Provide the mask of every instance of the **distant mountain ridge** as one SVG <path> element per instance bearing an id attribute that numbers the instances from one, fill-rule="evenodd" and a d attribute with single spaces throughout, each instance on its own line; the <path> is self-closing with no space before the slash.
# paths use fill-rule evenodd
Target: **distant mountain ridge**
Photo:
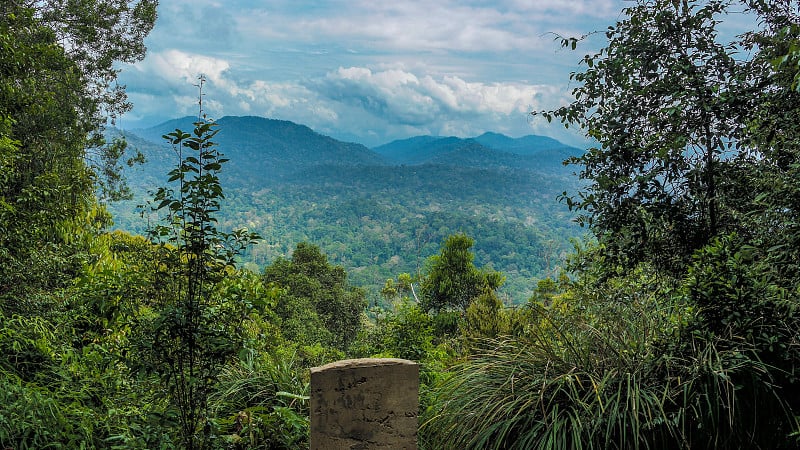
<path id="1" fill-rule="evenodd" d="M 215 137 L 220 149 L 230 160 L 229 164 L 238 175 L 229 181 L 236 185 L 246 185 L 252 183 L 262 183 L 266 177 L 279 179 L 309 166 L 335 164 L 348 166 L 371 165 L 382 165 L 386 163 L 381 156 L 361 144 L 342 142 L 314 131 L 307 126 L 288 121 L 271 119 L 254 116 L 226 116 L 216 121 L 220 129 Z M 178 129 L 191 133 L 196 117 L 185 117 L 165 122 L 147 129 L 130 130 L 129 132 L 155 143 L 164 143 L 162 136 Z"/>
<path id="2" fill-rule="evenodd" d="M 228 160 L 219 176 L 225 191 L 225 202 L 218 217 L 220 227 L 226 230 L 244 226 L 264 237 L 261 243 L 249 251 L 248 261 L 261 266 L 290 255 L 296 243 L 306 241 L 319 245 L 334 263 L 344 265 L 355 283 L 366 288 L 377 298 L 385 280 L 402 272 L 417 273 L 426 258 L 438 252 L 439 245 L 449 234 L 463 232 L 475 239 L 476 264 L 489 264 L 509 277 L 505 289 L 513 302 L 525 301 L 533 286 L 533 279 L 548 275 L 546 268 L 555 267 L 560 254 L 570 249 L 569 238 L 580 234 L 567 208 L 556 200 L 562 192 L 575 190 L 579 181 L 561 163 L 566 157 L 580 155 L 582 150 L 539 135 L 514 138 L 490 132 L 473 138 L 421 136 L 395 141 L 371 149 L 359 144 L 339 141 L 297 123 L 252 116 L 240 117 L 226 116 L 216 121 L 220 129 L 214 140 Z M 118 228 L 142 234 L 148 223 L 138 214 L 136 205 L 144 204 L 152 195 L 148 193 L 166 184 L 167 174 L 177 163 L 177 157 L 162 137 L 178 128 L 191 134 L 195 117 L 182 117 L 145 129 L 122 131 L 130 146 L 140 150 L 149 162 L 125 171 L 135 196 L 133 200 L 108 205 Z"/>
<path id="3" fill-rule="evenodd" d="M 487 132 L 473 139 L 488 147 L 506 151 L 523 155 L 534 155 L 539 153 L 556 149 L 563 149 L 570 152 L 579 149 L 569 146 L 549 137 L 534 135 L 529 135 L 518 138 L 511 138 L 502 134 Z"/>
<path id="4" fill-rule="evenodd" d="M 427 163 L 464 165 L 477 167 L 484 166 L 496 166 L 519 167 L 535 170 L 540 169 L 552 169 L 562 166 L 562 162 L 569 157 L 580 155 L 582 150 L 564 144 L 554 139 L 541 136 L 531 135 L 518 138 L 513 138 L 497 133 L 485 133 L 481 136 L 470 138 L 421 136 L 395 141 L 372 149 L 394 164 L 418 165 Z"/>
<path id="5" fill-rule="evenodd" d="M 562 175 L 569 171 L 562 166 L 564 159 L 581 154 L 581 150 L 548 137 L 532 135 L 515 138 L 496 133 L 486 133 L 473 138 L 419 136 L 395 141 L 370 149 L 360 144 L 343 142 L 316 132 L 307 126 L 288 121 L 252 116 L 226 116 L 217 120 L 219 131 L 215 139 L 223 153 L 230 159 L 229 168 L 222 176 L 225 183 L 233 187 L 270 185 L 290 179 L 297 180 L 299 176 L 312 176 L 317 168 L 334 166 L 351 167 L 370 167 L 403 165 L 412 166 L 427 165 L 482 168 L 509 168 L 533 171 L 549 175 Z M 171 120 L 146 129 L 136 129 L 125 132 L 144 152 L 148 159 L 163 163 L 175 159 L 173 154 L 162 149 L 169 147 L 161 136 L 179 129 L 190 133 L 197 118 L 188 116 Z M 330 174 L 330 169 L 323 169 L 318 174 Z M 152 145 L 143 145 L 143 141 L 149 141 Z"/>

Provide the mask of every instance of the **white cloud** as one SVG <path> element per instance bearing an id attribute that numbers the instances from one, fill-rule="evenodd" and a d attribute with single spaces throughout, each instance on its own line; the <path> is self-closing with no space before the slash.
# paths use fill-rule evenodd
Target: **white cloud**
<path id="1" fill-rule="evenodd" d="M 529 133 L 528 113 L 533 110 L 558 106 L 564 102 L 562 91 L 555 86 L 535 85 L 519 82 L 496 82 L 468 81 L 456 75 L 437 75 L 420 66 L 409 69 L 401 65 L 387 65 L 376 68 L 362 67 L 341 67 L 320 77 L 300 81 L 236 80 L 236 67 L 227 60 L 170 49 L 154 53 L 135 67 L 141 79 L 147 79 L 150 92 L 132 91 L 132 98 L 136 103 L 139 117 L 171 111 L 166 118 L 197 113 L 197 74 L 202 73 L 208 78 L 204 91 L 204 110 L 212 117 L 253 114 L 298 122 L 335 135 L 360 136 L 374 135 L 375 140 L 380 141 L 420 134 L 474 136 L 486 131 L 498 131 L 518 135 Z"/>
<path id="2" fill-rule="evenodd" d="M 387 2 L 369 1 L 343 3 L 340 8 L 332 13 L 317 15 L 308 10 L 299 18 L 279 12 L 260 12 L 249 18 L 242 16 L 241 21 L 247 32 L 259 35 L 265 39 L 284 38 L 297 35 L 296 41 L 315 42 L 348 42 L 352 47 L 388 49 L 410 51 L 502 51 L 530 46 L 528 34 L 537 33 L 533 22 L 516 13 L 500 13 L 491 4 L 481 7 L 461 6 L 454 2 L 418 1 Z"/>
<path id="3" fill-rule="evenodd" d="M 529 51 L 534 48 L 545 49 L 549 44 L 548 39 L 540 39 L 548 32 L 575 32 L 579 35 L 593 29 L 585 26 L 590 20 L 615 16 L 625 3 L 621 0 L 515 0 L 493 1 L 427 0 L 380 1 L 367 0 L 353 0 L 345 2 L 327 3 L 328 7 L 264 8 L 239 15 L 238 20 L 244 34 L 260 37 L 266 41 L 287 40 L 309 43 L 337 42 L 352 48 L 422 52 L 429 51 L 488 52 Z"/>
<path id="4" fill-rule="evenodd" d="M 534 1 L 526 0 L 508 0 L 504 2 L 509 9 L 526 12 L 540 13 L 547 13 L 554 16 L 563 17 L 568 20 L 576 15 L 583 15 L 597 17 L 606 17 L 612 14 L 619 12 L 625 4 L 623 0 L 573 0 L 569 1 L 557 0 L 538 0 Z"/>
<path id="5" fill-rule="evenodd" d="M 492 130 L 517 135 L 533 132 L 549 134 L 543 125 L 528 120 L 528 111 L 556 107 L 568 100 L 566 80 L 580 55 L 559 51 L 548 31 L 574 35 L 597 29 L 598 18 L 616 17 L 623 0 L 578 0 L 567 2 L 552 0 L 398 0 L 393 2 L 364 0 L 314 2 L 309 0 L 233 0 L 223 5 L 226 15 L 213 22 L 219 39 L 212 35 L 198 37 L 196 19 L 213 15 L 222 3 L 215 0 L 173 0 L 162 3 L 160 20 L 148 45 L 152 50 L 145 61 L 124 70 L 122 81 L 127 84 L 136 109 L 129 117 L 140 122 L 151 116 L 163 119 L 196 112 L 197 75 L 206 75 L 206 108 L 212 116 L 253 114 L 299 122 L 326 133 L 385 140 L 420 134 L 435 134 L 469 136 Z"/>
<path id="6" fill-rule="evenodd" d="M 174 49 L 151 53 L 145 61 L 137 66 L 139 70 L 151 73 L 172 84 L 179 84 L 196 83 L 199 75 L 205 75 L 208 79 L 217 83 L 224 82 L 225 73 L 230 69 L 230 65 L 227 61 L 211 57 L 189 53 Z"/>
<path id="7" fill-rule="evenodd" d="M 551 96 L 554 90 L 546 86 L 529 85 L 521 83 L 502 83 L 468 82 L 456 76 L 445 76 L 436 78 L 430 75 L 419 75 L 399 69 L 392 69 L 374 72 L 368 68 L 359 67 L 340 68 L 326 75 L 324 79 L 316 81 L 312 86 L 321 95 L 332 100 L 359 105 L 375 114 L 385 115 L 387 119 L 412 125 L 437 122 L 437 117 L 450 115 L 465 116 L 487 114 L 505 115 L 522 114 L 543 106 L 542 95 Z"/>

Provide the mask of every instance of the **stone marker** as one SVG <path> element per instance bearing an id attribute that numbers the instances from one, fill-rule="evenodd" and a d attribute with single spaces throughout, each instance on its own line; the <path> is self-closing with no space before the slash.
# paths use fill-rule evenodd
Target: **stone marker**
<path id="1" fill-rule="evenodd" d="M 399 359 L 354 359 L 340 361 L 311 369 L 310 428 L 310 450 L 417 449 L 419 366 L 415 362 Z"/>

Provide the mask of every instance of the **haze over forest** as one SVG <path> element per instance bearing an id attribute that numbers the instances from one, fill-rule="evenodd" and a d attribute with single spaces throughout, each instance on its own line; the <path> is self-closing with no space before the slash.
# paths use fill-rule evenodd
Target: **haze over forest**
<path id="1" fill-rule="evenodd" d="M 227 194 L 218 220 L 225 230 L 243 226 L 265 237 L 241 258 L 255 267 L 264 267 L 279 257 L 289 257 L 296 243 L 306 241 L 320 246 L 332 261 L 346 268 L 354 284 L 368 289 L 372 303 L 378 302 L 378 293 L 386 280 L 404 272 L 417 275 L 448 235 L 461 232 L 475 239 L 476 264 L 491 266 L 509 278 L 503 289 L 505 302 L 523 304 L 530 296 L 536 280 L 557 275 L 567 251 L 571 249 L 570 239 L 581 232 L 557 197 L 578 187 L 574 168 L 561 164 L 566 158 L 580 155 L 583 151 L 543 136 L 510 137 L 490 132 L 471 138 L 422 136 L 391 142 L 371 149 L 359 144 L 342 142 L 292 122 L 248 116 L 219 118 L 217 141 L 223 154 L 230 159 L 220 177 Z M 125 171 L 135 198 L 109 205 L 117 228 L 144 235 L 147 222 L 142 219 L 137 208 L 149 198 L 147 193 L 164 184 L 168 170 L 178 158 L 162 136 L 178 128 L 188 130 L 197 117 L 183 117 L 146 129 L 122 131 L 130 147 L 144 153 L 147 163 Z"/>

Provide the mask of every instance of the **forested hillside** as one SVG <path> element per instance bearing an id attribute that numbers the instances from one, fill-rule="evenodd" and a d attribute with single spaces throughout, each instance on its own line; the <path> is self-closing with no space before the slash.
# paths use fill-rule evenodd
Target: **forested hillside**
<path id="1" fill-rule="evenodd" d="M 290 254 L 297 241 L 318 244 L 334 263 L 345 266 L 355 284 L 369 289 L 373 301 L 386 280 L 401 272 L 418 274 L 427 258 L 434 254 L 446 237 L 459 231 L 475 238 L 476 263 L 502 271 L 509 278 L 502 291 L 508 302 L 525 303 L 532 293 L 532 281 L 554 275 L 571 246 L 569 239 L 580 233 L 566 207 L 557 200 L 560 193 L 577 189 L 577 178 L 561 164 L 567 157 L 580 155 L 580 150 L 547 138 L 532 136 L 515 139 L 496 134 L 472 139 L 421 137 L 390 143 L 372 151 L 360 145 L 340 142 L 293 123 L 255 117 L 222 117 L 216 139 L 230 161 L 220 178 L 226 187 L 225 207 L 219 219 L 224 229 L 246 226 L 265 238 L 251 249 L 242 260 L 262 267 Z M 147 190 L 166 180 L 164 175 L 177 157 L 159 136 L 192 122 L 188 117 L 161 124 L 151 129 L 122 132 L 131 147 L 141 151 L 148 162 L 126 171 L 135 198 L 110 205 L 117 229 L 144 234 L 146 225 L 136 207 L 147 199 Z"/>

